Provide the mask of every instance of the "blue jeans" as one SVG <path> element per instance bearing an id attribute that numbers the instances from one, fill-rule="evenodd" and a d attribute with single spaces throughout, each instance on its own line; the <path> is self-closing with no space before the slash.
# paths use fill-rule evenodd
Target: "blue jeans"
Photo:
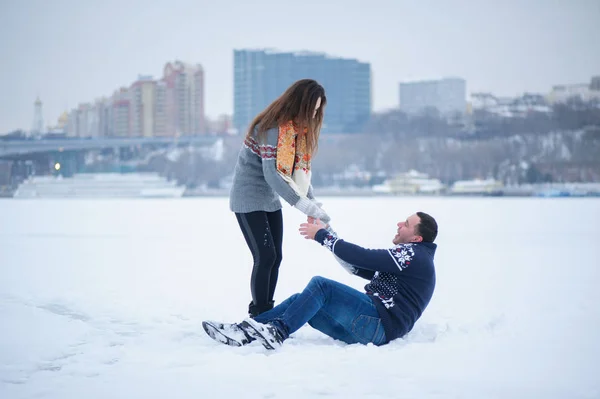
<path id="1" fill-rule="evenodd" d="M 270 323 L 278 329 L 284 339 L 307 323 L 314 328 L 335 339 L 351 344 L 359 343 L 364 344 L 372 343 L 376 345 L 386 344 L 386 338 L 382 322 L 375 306 L 369 296 L 346 285 L 316 275 L 301 293 L 293 295 L 272 309 L 253 318 L 260 323 Z"/>

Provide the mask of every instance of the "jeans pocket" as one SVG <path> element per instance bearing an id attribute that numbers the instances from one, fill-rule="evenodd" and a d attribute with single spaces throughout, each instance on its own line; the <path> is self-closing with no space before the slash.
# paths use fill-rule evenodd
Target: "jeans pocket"
<path id="1" fill-rule="evenodd" d="M 364 344 L 373 343 L 377 345 L 381 344 L 381 339 L 383 327 L 380 318 L 364 315 L 360 315 L 353 321 L 352 330 L 353 334 L 360 343 Z"/>

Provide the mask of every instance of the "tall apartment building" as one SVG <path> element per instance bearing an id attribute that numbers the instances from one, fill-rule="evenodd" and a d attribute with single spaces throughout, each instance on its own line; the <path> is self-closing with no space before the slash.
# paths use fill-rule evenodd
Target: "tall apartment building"
<path id="1" fill-rule="evenodd" d="M 167 106 L 167 88 L 166 84 L 164 80 L 160 80 L 156 82 L 155 89 L 155 101 L 154 124 L 154 135 L 157 137 L 166 137 L 170 136 L 168 127 Z"/>
<path id="2" fill-rule="evenodd" d="M 399 83 L 399 93 L 400 109 L 405 112 L 411 114 L 419 113 L 428 108 L 436 108 L 442 115 L 449 116 L 458 113 L 462 115 L 466 112 L 466 81 L 461 78 L 446 78 L 438 80 L 429 80 Z"/>
<path id="3" fill-rule="evenodd" d="M 78 108 L 72 111 L 69 118 L 73 122 L 67 125 L 67 135 L 78 137 L 99 137 L 99 116 L 98 109 L 94 103 L 83 103 L 79 104 Z"/>
<path id="4" fill-rule="evenodd" d="M 335 58 L 320 53 L 304 52 L 278 52 L 267 50 L 234 50 L 234 126 L 241 134 L 245 133 L 251 121 L 255 116 L 280 95 L 296 80 L 307 78 L 315 79 L 325 87 L 327 103 L 322 133 L 351 133 L 360 132 L 370 117 L 372 107 L 371 86 L 371 71 L 370 64 L 351 59 Z"/>
<path id="5" fill-rule="evenodd" d="M 156 82 L 149 76 L 140 76 L 137 81 L 132 84 L 130 88 L 131 102 L 131 129 L 130 136 L 137 137 L 154 137 L 155 133 L 155 125 L 154 118 L 156 111 Z"/>
<path id="6" fill-rule="evenodd" d="M 72 109 L 72 110 L 68 112 L 68 116 L 65 128 L 65 130 L 67 137 L 77 137 L 77 128 L 78 114 L 78 110 L 76 109 Z"/>
<path id="7" fill-rule="evenodd" d="M 99 136 L 102 137 L 108 137 L 112 136 L 112 107 L 109 98 L 102 97 L 97 101 L 97 105 L 99 118 L 98 124 Z"/>
<path id="8" fill-rule="evenodd" d="M 193 65 L 184 63 L 180 61 L 176 61 L 172 63 L 167 63 L 164 69 L 163 79 L 166 85 L 165 102 L 166 106 L 167 130 L 167 135 L 193 135 L 205 133 L 204 96 L 204 73 L 203 68 L 199 65 Z"/>
<path id="9" fill-rule="evenodd" d="M 117 137 L 129 137 L 132 130 L 131 127 L 132 114 L 131 95 L 128 88 L 122 87 L 113 94 L 111 101 L 111 112 L 112 136 Z"/>
<path id="10" fill-rule="evenodd" d="M 68 137 L 102 137 L 113 136 L 113 130 L 114 122 L 112 119 L 113 111 L 112 113 L 113 104 L 112 99 L 101 98 L 92 103 L 83 103 L 68 113 L 64 128 L 65 132 Z"/>

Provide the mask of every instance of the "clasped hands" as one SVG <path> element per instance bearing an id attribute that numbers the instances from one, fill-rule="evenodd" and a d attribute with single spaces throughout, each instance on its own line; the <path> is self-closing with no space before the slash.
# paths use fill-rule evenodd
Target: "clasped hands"
<path id="1" fill-rule="evenodd" d="M 328 226 L 319 219 L 309 216 L 306 223 L 301 223 L 299 230 L 300 234 L 306 239 L 314 239 L 317 232 L 321 229 L 327 229 Z"/>

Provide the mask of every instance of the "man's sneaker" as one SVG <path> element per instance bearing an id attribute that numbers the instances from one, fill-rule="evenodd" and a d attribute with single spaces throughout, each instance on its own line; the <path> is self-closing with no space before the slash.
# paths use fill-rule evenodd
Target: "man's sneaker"
<path id="1" fill-rule="evenodd" d="M 232 323 L 223 323 L 211 321 L 203 321 L 202 324 L 204 330 L 211 338 L 221 343 L 238 347 L 249 344 L 255 339 L 246 333 L 238 324 Z"/>
<path id="2" fill-rule="evenodd" d="M 265 348 L 272 350 L 281 346 L 284 340 L 277 328 L 269 323 L 265 324 L 260 323 L 250 318 L 248 318 L 239 324 L 239 327 L 247 333 L 252 338 L 259 340 Z"/>

